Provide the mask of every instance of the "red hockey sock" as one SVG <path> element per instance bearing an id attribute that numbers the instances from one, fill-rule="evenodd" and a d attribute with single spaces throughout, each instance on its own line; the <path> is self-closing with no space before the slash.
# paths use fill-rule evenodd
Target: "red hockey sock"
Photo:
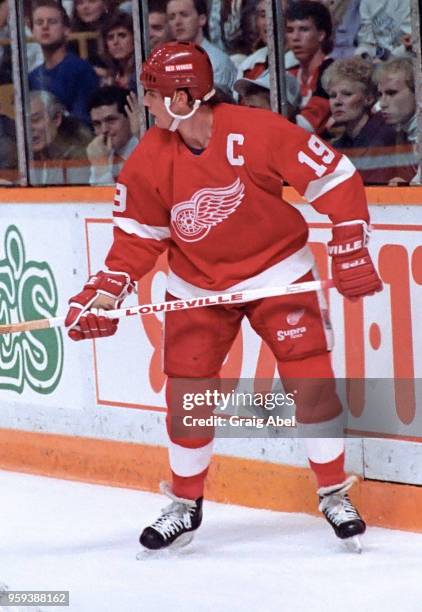
<path id="1" fill-rule="evenodd" d="M 317 479 L 318 487 L 323 487 L 341 483 L 347 478 L 344 469 L 345 455 L 343 451 L 338 457 L 331 461 L 324 463 L 318 463 L 309 459 L 310 466 L 314 473 Z"/>
<path id="2" fill-rule="evenodd" d="M 195 500 L 203 496 L 205 480 L 208 470 L 208 466 L 204 471 L 199 474 L 193 476 L 185 477 L 180 476 L 172 472 L 172 492 L 178 497 Z"/>

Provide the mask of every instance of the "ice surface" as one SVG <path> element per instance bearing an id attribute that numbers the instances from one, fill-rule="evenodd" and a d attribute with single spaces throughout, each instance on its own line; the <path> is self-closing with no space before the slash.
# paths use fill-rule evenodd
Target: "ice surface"
<path id="1" fill-rule="evenodd" d="M 167 504 L 168 499 L 151 493 L 65 481 L 9 472 L 0 472 L 0 485 L 2 493 L 0 539 L 0 580 L 13 589 L 70 590 L 70 608 L 43 607 L 42 611 L 67 610 L 74 612 L 230 612 L 240 610 L 244 612 L 422 612 L 422 534 L 417 534 L 373 528 L 362 538 L 364 552 L 360 555 L 347 552 L 324 520 L 301 514 L 286 514 L 206 502 L 204 509 L 204 521 L 195 539 L 188 547 L 172 554 L 137 561 L 139 531 Z"/>

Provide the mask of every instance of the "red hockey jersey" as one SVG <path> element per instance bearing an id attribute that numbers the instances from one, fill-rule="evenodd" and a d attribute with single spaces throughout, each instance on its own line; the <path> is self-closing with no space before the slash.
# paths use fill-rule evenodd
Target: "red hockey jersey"
<path id="1" fill-rule="evenodd" d="M 105 262 L 109 269 L 128 272 L 135 281 L 152 268 L 159 254 L 168 249 L 169 269 L 168 290 L 177 297 L 183 298 L 224 291 L 232 291 L 286 284 L 295 281 L 312 268 L 313 258 L 307 245 L 308 231 L 306 222 L 300 212 L 281 198 L 281 187 L 284 181 L 295 187 L 319 212 L 327 214 L 334 223 L 356 219 L 369 220 L 363 184 L 353 165 L 347 159 L 321 140 L 276 114 L 265 110 L 221 104 L 215 107 L 211 139 L 206 149 L 199 155 L 194 154 L 184 143 L 178 133 L 153 127 L 146 134 L 125 164 L 117 182 L 114 210 L 114 241 Z"/>

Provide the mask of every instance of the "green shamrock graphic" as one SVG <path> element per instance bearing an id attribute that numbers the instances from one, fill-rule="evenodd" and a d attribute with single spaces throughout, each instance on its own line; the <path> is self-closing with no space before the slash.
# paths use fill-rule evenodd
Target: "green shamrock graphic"
<path id="1" fill-rule="evenodd" d="M 26 261 L 24 242 L 21 234 L 16 226 L 12 225 L 7 228 L 4 243 L 5 259 L 0 260 L 0 324 L 7 324 L 56 316 L 58 301 L 57 287 L 50 266 L 45 262 Z M 0 389 L 7 389 L 22 393 L 25 383 L 35 391 L 44 394 L 52 393 L 59 383 L 63 367 L 63 340 L 61 331 L 56 329 L 47 329 L 21 333 L 0 335 Z"/>

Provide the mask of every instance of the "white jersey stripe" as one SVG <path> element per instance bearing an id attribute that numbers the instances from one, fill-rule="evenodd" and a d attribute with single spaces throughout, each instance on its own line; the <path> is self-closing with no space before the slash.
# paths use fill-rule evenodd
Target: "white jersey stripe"
<path id="1" fill-rule="evenodd" d="M 113 224 L 127 234 L 133 234 L 141 238 L 157 240 L 158 241 L 170 238 L 170 229 L 166 226 L 153 226 L 142 224 L 131 218 L 115 217 L 113 219 Z"/>
<path id="2" fill-rule="evenodd" d="M 356 171 L 355 167 L 343 154 L 334 171 L 327 175 L 309 182 L 308 186 L 304 194 L 304 198 L 309 202 L 312 202 L 353 176 Z"/>
<path id="3" fill-rule="evenodd" d="M 222 293 L 228 293 L 275 286 L 284 286 L 292 283 L 300 278 L 313 268 L 315 262 L 311 250 L 306 244 L 303 248 L 281 261 L 260 273 L 244 280 L 223 290 L 207 290 L 189 283 L 180 277 L 171 268 L 169 271 L 167 288 L 170 294 L 181 299 L 187 299 L 191 297 L 205 297 Z"/>

